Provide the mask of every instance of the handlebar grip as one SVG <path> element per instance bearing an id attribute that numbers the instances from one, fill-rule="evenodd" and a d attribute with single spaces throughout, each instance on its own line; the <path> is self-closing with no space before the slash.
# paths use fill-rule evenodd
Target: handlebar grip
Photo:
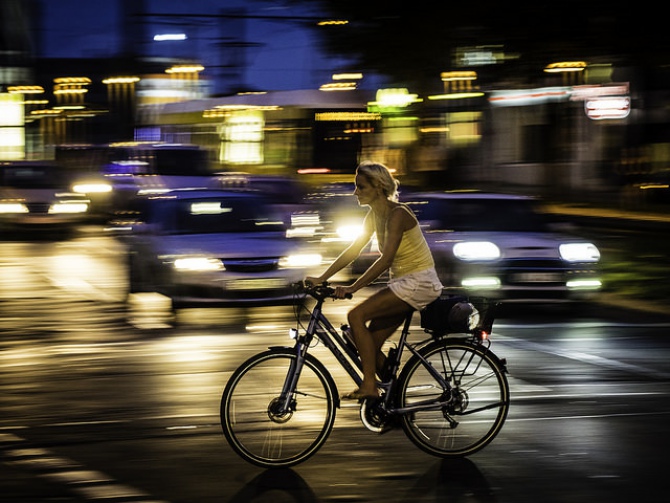
<path id="1" fill-rule="evenodd" d="M 326 282 L 319 284 L 314 284 L 304 281 L 300 281 L 293 284 L 295 288 L 300 291 L 306 292 L 312 295 L 324 295 L 324 297 L 330 297 L 335 298 L 335 289 Z M 354 294 L 348 294 L 344 296 L 347 299 L 352 299 Z"/>

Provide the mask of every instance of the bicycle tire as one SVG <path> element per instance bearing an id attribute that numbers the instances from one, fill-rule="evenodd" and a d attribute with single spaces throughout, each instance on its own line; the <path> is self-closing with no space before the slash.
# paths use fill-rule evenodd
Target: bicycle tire
<path id="1" fill-rule="evenodd" d="M 248 359 L 232 374 L 224 389 L 221 400 L 220 415 L 223 432 L 229 444 L 236 453 L 250 463 L 267 468 L 292 466 L 306 460 L 324 444 L 334 426 L 337 393 L 332 377 L 321 363 L 311 355 L 307 355 L 294 394 L 295 402 L 290 413 L 280 416 L 273 413 L 271 408 L 280 396 L 288 372 L 297 357 L 290 348 L 273 348 Z"/>
<path id="2" fill-rule="evenodd" d="M 454 388 L 452 395 L 453 400 L 444 406 L 428 410 L 410 412 L 401 416 L 401 425 L 407 437 L 418 447 L 429 454 L 444 458 L 455 458 L 468 456 L 480 450 L 490 443 L 500 431 L 507 416 L 510 400 L 509 386 L 504 366 L 497 357 L 485 347 L 463 340 L 437 340 L 418 350 L 421 357 L 428 361 Z M 399 377 L 396 405 L 400 407 L 409 407 L 420 401 L 437 400 L 447 395 L 435 377 L 430 374 L 420 358 L 415 355 L 408 360 Z"/>

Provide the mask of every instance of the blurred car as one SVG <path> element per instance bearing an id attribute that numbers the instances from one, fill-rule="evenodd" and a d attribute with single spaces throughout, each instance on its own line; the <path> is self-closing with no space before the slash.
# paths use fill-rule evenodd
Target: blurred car
<path id="1" fill-rule="evenodd" d="M 90 200 L 89 211 L 91 219 L 103 222 L 112 214 L 112 195 L 113 185 L 102 173 L 101 168 L 108 155 L 104 145 L 80 144 L 63 144 L 54 146 L 54 160 L 66 170 L 72 182 L 72 191 L 84 195 Z"/>
<path id="2" fill-rule="evenodd" d="M 88 218 L 89 200 L 84 195 L 72 192 L 70 188 L 70 179 L 60 165 L 45 162 L 29 161 L 13 161 L 11 162 L 0 162 L 0 225 L 6 229 L 31 231 L 36 230 L 67 230 L 79 224 L 86 223 Z"/>
<path id="3" fill-rule="evenodd" d="M 73 190 L 87 196 L 91 202 L 92 213 L 104 220 L 137 212 L 136 201 L 146 194 L 159 194 L 177 188 L 204 188 L 216 171 L 209 150 L 193 144 L 154 142 L 121 142 L 105 144 L 60 145 L 55 148 L 55 160 L 74 175 Z"/>
<path id="4" fill-rule="evenodd" d="M 215 174 L 207 187 L 219 189 L 252 192 L 262 195 L 270 206 L 280 215 L 285 223 L 289 228 L 286 234 L 290 237 L 311 239 L 317 232 L 320 227 L 319 214 L 315 207 L 307 201 L 308 186 L 295 178 L 280 175 L 258 174 L 243 172 L 221 172 Z"/>
<path id="5" fill-rule="evenodd" d="M 405 200 L 417 215 L 433 254 L 439 275 L 445 287 L 472 295 L 512 302 L 553 302 L 587 300 L 595 296 L 601 288 L 599 269 L 600 252 L 594 244 L 579 237 L 561 232 L 554 227 L 547 214 L 541 212 L 540 201 L 531 197 L 501 194 L 464 192 L 442 193 L 423 192 L 409 195 Z"/>
<path id="6" fill-rule="evenodd" d="M 128 245 L 130 293 L 156 292 L 170 298 L 174 308 L 192 306 L 217 305 L 267 305 L 293 302 L 292 283 L 302 280 L 310 272 L 310 268 L 321 264 L 321 257 L 302 242 L 286 237 L 286 226 L 261 194 L 242 191 L 228 191 L 208 189 L 184 189 L 147 197 L 142 200 L 142 220 L 135 222 L 117 222 L 113 228 L 124 229 L 127 234 L 124 239 Z"/>

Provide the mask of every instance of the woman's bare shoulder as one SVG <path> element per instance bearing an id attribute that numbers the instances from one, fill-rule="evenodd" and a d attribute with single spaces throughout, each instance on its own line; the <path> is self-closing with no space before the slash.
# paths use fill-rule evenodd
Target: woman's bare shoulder
<path id="1" fill-rule="evenodd" d="M 406 205 L 401 203 L 397 203 L 390 213 L 389 218 L 397 219 L 405 224 L 406 228 L 412 227 L 416 222 L 416 218 L 412 210 Z"/>

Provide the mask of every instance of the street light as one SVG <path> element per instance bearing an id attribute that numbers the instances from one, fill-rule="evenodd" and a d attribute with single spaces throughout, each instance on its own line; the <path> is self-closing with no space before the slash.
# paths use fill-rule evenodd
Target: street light
<path id="1" fill-rule="evenodd" d="M 63 77 L 54 79 L 54 94 L 57 98 L 58 105 L 83 105 L 84 100 L 84 96 L 88 91 L 87 86 L 91 84 L 90 78 L 86 77 Z"/>
<path id="2" fill-rule="evenodd" d="M 587 67 L 587 63 L 583 61 L 565 61 L 561 62 L 557 62 L 547 65 L 544 69 L 544 73 L 561 73 L 562 75 L 564 85 L 575 84 L 580 80 L 579 78 Z"/>
<path id="3" fill-rule="evenodd" d="M 184 87 L 189 98 L 197 98 L 199 95 L 198 85 L 199 75 L 200 72 L 204 71 L 205 67 L 197 63 L 193 63 L 191 64 L 185 64 L 175 65 L 166 69 L 165 72 L 173 78 L 173 83 L 180 87 Z"/>
<path id="4" fill-rule="evenodd" d="M 477 80 L 478 76 L 475 71 L 451 71 L 441 73 L 441 79 L 444 84 L 444 94 L 428 96 L 428 100 L 451 100 L 469 98 L 474 98 L 484 96 L 484 93 L 479 90 L 477 86 L 472 84 Z"/>

